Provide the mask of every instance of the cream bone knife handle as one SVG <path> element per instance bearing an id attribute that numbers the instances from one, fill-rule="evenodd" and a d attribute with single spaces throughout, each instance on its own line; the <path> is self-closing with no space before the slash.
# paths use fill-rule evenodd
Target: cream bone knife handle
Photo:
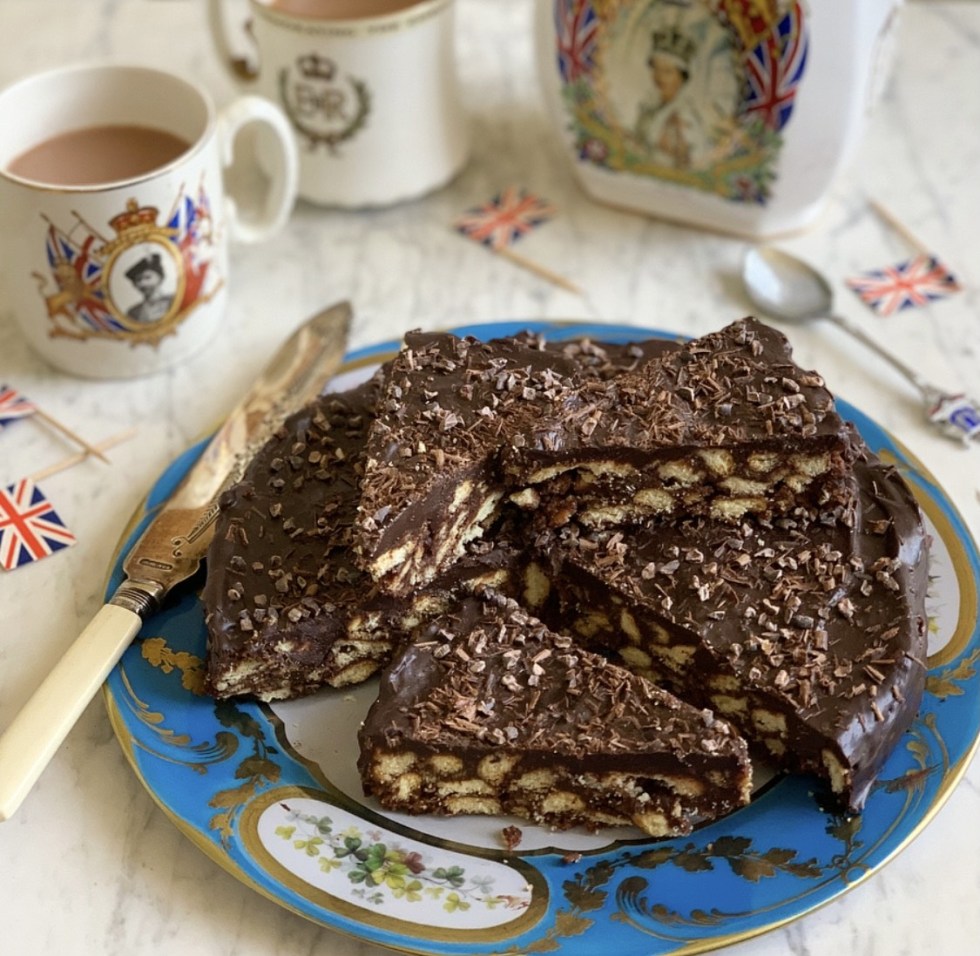
<path id="1" fill-rule="evenodd" d="M 124 581 L 76 640 L 0 738 L 0 822 L 11 817 L 84 709 L 141 628 L 142 621 L 156 611 L 172 589 L 196 573 L 213 531 L 219 493 L 239 478 L 247 462 L 269 437 L 281 421 L 313 399 L 341 364 L 352 315 L 349 303 L 341 302 L 318 313 L 299 327 L 279 349 L 245 397 L 239 403 L 123 559 Z"/>
<path id="2" fill-rule="evenodd" d="M 134 611 L 112 604 L 105 604 L 81 633 L 0 737 L 0 822 L 9 819 L 19 806 L 86 707 L 141 628 L 142 620 Z"/>

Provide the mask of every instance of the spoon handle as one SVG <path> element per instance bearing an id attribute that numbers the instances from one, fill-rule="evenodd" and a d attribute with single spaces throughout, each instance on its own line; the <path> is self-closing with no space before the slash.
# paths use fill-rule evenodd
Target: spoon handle
<path id="1" fill-rule="evenodd" d="M 827 317 L 834 323 L 889 363 L 913 385 L 917 388 L 925 400 L 932 402 L 942 393 L 923 379 L 914 369 L 896 357 L 884 348 L 860 327 L 844 316 L 835 314 Z"/>
<path id="2" fill-rule="evenodd" d="M 909 381 L 920 393 L 926 407 L 928 419 L 948 436 L 966 441 L 980 438 L 980 404 L 963 395 L 956 395 L 942 391 L 922 378 L 915 370 L 882 347 L 860 327 L 841 315 L 832 314 L 826 317 L 859 341 L 886 361 Z"/>

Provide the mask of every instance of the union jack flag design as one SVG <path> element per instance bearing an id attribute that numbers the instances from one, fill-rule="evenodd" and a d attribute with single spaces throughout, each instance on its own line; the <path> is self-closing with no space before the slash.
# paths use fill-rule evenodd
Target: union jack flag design
<path id="1" fill-rule="evenodd" d="M 184 263 L 185 279 L 184 293 L 180 305 L 181 311 L 194 303 L 200 295 L 205 284 L 210 263 L 209 259 L 202 255 L 202 250 L 210 245 L 211 208 L 208 198 L 202 187 L 196 199 L 182 193 L 174 207 L 166 226 L 173 234 Z"/>
<path id="2" fill-rule="evenodd" d="M 101 286 L 103 270 L 102 263 L 91 252 L 97 236 L 90 234 L 79 244 L 52 224 L 46 236 L 46 252 L 47 260 L 61 292 L 69 294 L 74 307 L 74 314 L 93 332 L 116 333 L 125 329 L 109 310 Z"/>
<path id="3" fill-rule="evenodd" d="M 467 211 L 455 223 L 456 230 L 476 241 L 495 249 L 502 249 L 521 238 L 533 229 L 554 216 L 556 211 L 548 202 L 516 187 L 508 187 L 482 206 Z"/>
<path id="4" fill-rule="evenodd" d="M 0 429 L 16 419 L 26 417 L 36 412 L 37 408 L 32 402 L 10 386 L 0 383 Z"/>
<path id="5" fill-rule="evenodd" d="M 799 3 L 794 3 L 778 23 L 775 30 L 746 54 L 747 89 L 744 103 L 746 114 L 760 117 L 767 128 L 777 132 L 785 126 L 792 112 L 797 88 L 806 68 L 808 40 L 803 13 Z"/>
<path id="6" fill-rule="evenodd" d="M 927 255 L 919 255 L 897 265 L 866 272 L 854 278 L 846 279 L 846 283 L 878 316 L 887 317 L 901 310 L 924 306 L 930 302 L 945 298 L 962 289 L 954 275 L 937 258 Z"/>
<path id="7" fill-rule="evenodd" d="M 555 0 L 554 11 L 558 66 L 563 82 L 569 83 L 590 72 L 594 66 L 594 58 L 599 22 L 591 0 Z"/>
<path id="8" fill-rule="evenodd" d="M 0 489 L 0 567 L 9 570 L 45 557 L 76 542 L 76 538 L 66 527 L 43 492 L 29 479 L 23 479 L 14 484 Z"/>

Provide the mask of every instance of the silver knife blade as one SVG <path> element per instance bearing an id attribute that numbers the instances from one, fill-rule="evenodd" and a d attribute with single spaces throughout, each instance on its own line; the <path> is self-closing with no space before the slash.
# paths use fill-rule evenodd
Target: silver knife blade
<path id="1" fill-rule="evenodd" d="M 0 822 L 9 818 L 17 809 L 90 700 L 141 628 L 144 619 L 157 609 L 169 592 L 196 572 L 211 540 L 221 492 L 240 478 L 248 461 L 289 414 L 312 401 L 339 367 L 344 354 L 351 318 L 349 303 L 339 303 L 308 319 L 282 346 L 253 387 L 235 409 L 129 551 L 122 565 L 126 578 L 66 652 L 0 737 Z"/>
<path id="2" fill-rule="evenodd" d="M 122 566 L 126 577 L 109 602 L 130 609 L 144 618 L 156 610 L 170 589 L 194 574 L 204 557 L 213 534 L 220 494 L 240 479 L 247 464 L 288 415 L 312 401 L 339 366 L 346 344 L 351 318 L 351 306 L 345 301 L 320 312 L 298 328 L 279 350 L 256 383 L 226 419 L 193 466 L 128 553 Z"/>

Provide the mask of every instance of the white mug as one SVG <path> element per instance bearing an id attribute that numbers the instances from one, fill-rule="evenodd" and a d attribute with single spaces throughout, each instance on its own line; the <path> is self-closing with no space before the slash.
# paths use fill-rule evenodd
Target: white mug
<path id="1" fill-rule="evenodd" d="M 538 0 L 536 28 L 539 71 L 548 104 L 580 183 L 596 200 L 681 222 L 760 239 L 803 229 L 818 216 L 836 176 L 857 145 L 889 60 L 890 40 L 900 0 Z"/>
<path id="2" fill-rule="evenodd" d="M 453 41 L 455 4 L 448 0 L 250 0 L 250 31 L 256 47 L 257 63 L 233 54 L 222 0 L 209 0 L 211 29 L 219 54 L 243 83 L 279 105 L 290 119 L 299 149 L 299 196 L 316 204 L 348 208 L 381 206 L 417 197 L 448 183 L 464 165 L 468 152 L 468 131 L 456 77 Z"/>
<path id="3" fill-rule="evenodd" d="M 271 236 L 285 224 L 296 198 L 296 149 L 286 120 L 273 105 L 258 97 L 240 97 L 218 113 L 204 90 L 175 74 L 135 65 L 91 64 L 66 67 L 22 79 L 0 93 L 0 203 L 4 227 L 0 236 L 0 311 L 10 309 L 31 345 L 54 366 L 66 372 L 91 378 L 125 378 L 158 372 L 186 358 L 211 340 L 221 325 L 228 296 L 228 239 L 255 242 Z M 268 175 L 261 195 L 227 193 L 224 173 L 233 161 L 248 169 L 247 149 L 255 152 L 260 143 Z M 237 131 L 255 126 L 254 147 L 235 140 Z"/>

